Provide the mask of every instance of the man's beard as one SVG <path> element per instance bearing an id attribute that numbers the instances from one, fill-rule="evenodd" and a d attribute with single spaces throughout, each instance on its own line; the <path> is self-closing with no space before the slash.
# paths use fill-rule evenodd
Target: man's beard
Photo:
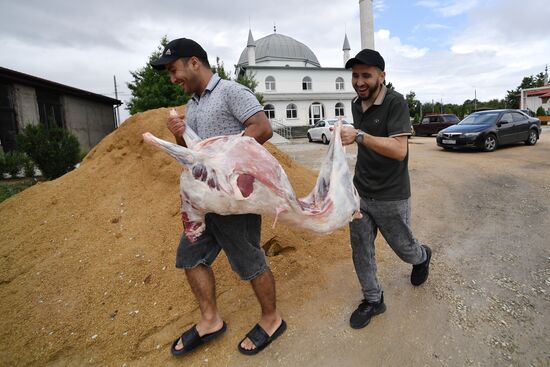
<path id="1" fill-rule="evenodd" d="M 373 87 L 369 87 L 368 92 L 369 92 L 367 96 L 358 96 L 361 101 L 367 101 L 371 99 L 376 98 L 375 96 L 380 88 L 381 88 L 382 84 L 379 84 L 375 85 L 371 86 Z"/>

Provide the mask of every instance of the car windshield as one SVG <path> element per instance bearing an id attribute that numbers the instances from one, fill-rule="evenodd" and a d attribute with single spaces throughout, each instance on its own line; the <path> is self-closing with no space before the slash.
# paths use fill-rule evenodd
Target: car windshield
<path id="1" fill-rule="evenodd" d="M 499 115 L 498 111 L 492 113 L 482 113 L 472 114 L 467 117 L 460 122 L 459 125 L 488 125 L 494 123 Z"/>

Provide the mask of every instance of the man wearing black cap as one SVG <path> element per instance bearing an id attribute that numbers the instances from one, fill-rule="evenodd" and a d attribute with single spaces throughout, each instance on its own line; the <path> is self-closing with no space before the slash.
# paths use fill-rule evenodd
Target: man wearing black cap
<path id="1" fill-rule="evenodd" d="M 396 254 L 404 261 L 413 265 L 410 280 L 415 287 L 425 282 L 428 276 L 431 256 L 431 250 L 428 246 L 422 245 L 414 236 L 410 227 L 410 185 L 408 169 L 408 138 L 411 134 L 408 106 L 402 95 L 385 87 L 385 61 L 377 51 L 364 49 L 346 63 L 345 67 L 352 70 L 352 84 L 358 96 L 352 101 L 352 109 L 354 128 L 344 128 L 342 132 L 342 141 L 345 146 L 357 142 L 358 152 L 354 178 L 354 183 L 360 195 L 362 218 L 350 222 L 350 235 L 354 265 L 362 290 L 364 299 L 352 314 L 350 320 L 351 327 L 358 329 L 367 326 L 373 316 L 383 313 L 386 309 L 382 288 L 377 280 L 374 241 L 378 230 Z"/>
<path id="2" fill-rule="evenodd" d="M 224 333 L 227 327 L 216 305 L 215 280 L 211 265 L 223 248 L 233 270 L 244 280 L 250 281 L 261 307 L 261 319 L 238 345 L 238 349 L 244 354 L 257 354 L 286 330 L 286 324 L 276 306 L 275 281 L 266 261 L 264 252 L 260 246 L 261 216 L 253 214 L 223 216 L 210 212 L 206 216 L 206 229 L 196 242 L 190 243 L 186 236 L 182 234 L 176 257 L 176 267 L 185 269 L 188 282 L 199 304 L 201 316 L 199 321 L 172 344 L 171 353 L 176 356 L 184 354 Z M 166 123 L 179 145 L 186 145 L 182 136 L 187 125 L 203 139 L 215 136 L 241 133 L 253 137 L 262 144 L 272 136 L 271 125 L 253 93 L 247 88 L 233 81 L 223 80 L 211 71 L 205 50 L 193 40 L 182 38 L 168 43 L 159 59 L 150 63 L 155 69 L 168 71 L 172 83 L 180 85 L 185 93 L 192 94 L 192 98 L 187 103 L 185 116 L 170 117 Z"/>

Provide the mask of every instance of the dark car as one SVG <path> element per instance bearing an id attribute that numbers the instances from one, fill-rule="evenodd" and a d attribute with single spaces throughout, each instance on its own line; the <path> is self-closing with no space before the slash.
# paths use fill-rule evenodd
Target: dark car
<path id="1" fill-rule="evenodd" d="M 532 110 L 528 109 L 521 109 L 520 111 L 525 113 L 527 115 L 531 117 L 536 117 L 536 115 Z"/>
<path id="2" fill-rule="evenodd" d="M 424 116 L 420 123 L 413 125 L 414 135 L 419 136 L 429 136 L 433 134 L 436 134 L 443 129 L 456 124 L 461 120 L 454 114 L 431 114 Z"/>
<path id="3" fill-rule="evenodd" d="M 533 118 L 518 110 L 506 109 L 501 109 L 497 110 L 492 110 L 476 112 L 469 115 L 456 125 L 447 128 L 439 132 L 436 139 L 437 145 L 445 149 L 471 148 L 475 148 L 487 151 L 494 151 L 498 146 L 518 142 L 524 142 L 528 145 L 535 145 L 541 133 L 540 120 Z"/>

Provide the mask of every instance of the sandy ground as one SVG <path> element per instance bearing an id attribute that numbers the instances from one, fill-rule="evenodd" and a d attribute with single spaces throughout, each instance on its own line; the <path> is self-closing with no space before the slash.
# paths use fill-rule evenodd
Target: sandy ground
<path id="1" fill-rule="evenodd" d="M 417 289 L 408 283 L 410 267 L 399 260 L 385 243 L 377 248 L 377 252 L 387 255 L 379 265 L 379 274 L 385 290 L 385 300 L 389 309 L 363 330 L 353 330 L 348 327 L 348 318 L 361 297 L 351 260 L 341 261 L 326 268 L 328 281 L 324 289 L 299 310 L 286 310 L 293 321 L 290 333 L 267 353 L 273 354 L 245 365 L 270 365 L 274 362 L 283 362 L 287 365 L 328 366 L 336 365 L 433 366 L 550 366 L 550 360 L 550 246 L 550 129 L 546 128 L 536 146 L 530 147 L 519 144 L 499 149 L 494 153 L 468 152 L 446 152 L 437 147 L 433 137 L 413 137 L 410 141 L 410 165 L 412 185 L 413 226 L 416 236 L 434 249 L 429 281 Z M 312 158 L 322 145 L 304 143 L 278 147 L 300 162 L 318 169 L 318 161 Z M 350 165 L 354 164 L 355 149 L 350 147 Z"/>
<path id="2" fill-rule="evenodd" d="M 381 239 L 376 240 L 379 277 L 384 288 L 387 311 L 362 330 L 352 330 L 348 325 L 349 316 L 361 299 L 360 288 L 352 267 L 346 228 L 327 236 L 317 236 L 282 225 L 272 230 L 268 219 L 263 225 L 264 243 L 275 235 L 277 243 L 267 252 L 277 282 L 278 304 L 289 327 L 285 334 L 261 354 L 251 357 L 241 355 L 235 347 L 257 319 L 259 310 L 250 286 L 234 277 L 223 257 L 215 263 L 219 304 L 229 328 L 226 335 L 182 358 L 172 358 L 168 350 L 172 340 L 198 318 L 198 310 L 180 271 L 173 269 L 173 253 L 178 234 L 177 164 L 140 142 L 140 133 L 149 130 L 162 137 L 167 135 L 159 121 L 168 113 L 165 109 L 136 116 L 92 151 L 79 169 L 58 180 L 36 186 L 0 204 L 0 365 L 5 366 L 96 366 L 442 366 L 549 366 L 550 236 L 550 129 L 546 129 L 537 145 L 530 147 L 520 144 L 490 153 L 444 151 L 436 147 L 434 138 L 413 137 L 410 141 L 410 163 L 412 186 L 412 224 L 417 237 L 434 250 L 430 279 L 417 289 L 409 284 L 410 266 L 401 262 Z M 305 195 L 312 187 L 316 175 L 299 164 L 317 169 L 327 146 L 300 140 L 277 147 L 294 160 L 274 150 L 299 195 Z M 354 147 L 348 149 L 350 166 L 354 165 Z"/>

